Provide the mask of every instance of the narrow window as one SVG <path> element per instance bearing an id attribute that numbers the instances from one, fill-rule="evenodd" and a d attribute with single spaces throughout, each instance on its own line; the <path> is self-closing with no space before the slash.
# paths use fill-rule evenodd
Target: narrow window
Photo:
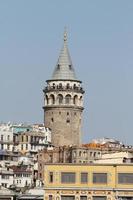
<path id="1" fill-rule="evenodd" d="M 49 172 L 49 182 L 52 183 L 53 183 L 53 172 Z"/>
<path id="2" fill-rule="evenodd" d="M 52 200 L 52 195 L 49 195 L 49 200 Z"/>
<path id="3" fill-rule="evenodd" d="M 3 135 L 1 135 L 1 141 L 3 141 Z"/>
<path id="4" fill-rule="evenodd" d="M 28 150 L 28 144 L 26 144 L 26 150 Z"/>

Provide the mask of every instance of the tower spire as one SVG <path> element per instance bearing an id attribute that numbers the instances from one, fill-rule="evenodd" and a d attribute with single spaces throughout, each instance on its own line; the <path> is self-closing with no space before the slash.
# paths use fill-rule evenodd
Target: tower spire
<path id="1" fill-rule="evenodd" d="M 65 26 L 64 33 L 64 42 L 67 43 L 67 30 Z"/>
<path id="2" fill-rule="evenodd" d="M 65 28 L 63 38 L 63 47 L 60 52 L 59 56 L 55 69 L 53 73 L 52 80 L 77 80 L 71 59 L 68 48 L 67 43 L 67 31 L 65 26 Z"/>

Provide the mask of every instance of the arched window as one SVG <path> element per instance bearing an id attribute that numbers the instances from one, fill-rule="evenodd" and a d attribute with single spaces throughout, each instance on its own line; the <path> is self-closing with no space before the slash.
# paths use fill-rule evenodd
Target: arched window
<path id="1" fill-rule="evenodd" d="M 51 106 L 53 104 L 55 104 L 55 98 L 53 94 L 51 94 L 50 97 L 50 102 Z"/>
<path id="2" fill-rule="evenodd" d="M 71 98 L 71 94 L 70 96 L 69 94 L 65 96 L 65 102 L 66 104 L 70 104 Z"/>
<path id="3" fill-rule="evenodd" d="M 83 100 L 81 95 L 80 98 L 80 104 L 82 107 L 82 100 Z"/>
<path id="4" fill-rule="evenodd" d="M 78 96 L 76 94 L 73 99 L 73 104 L 77 105 L 78 101 Z"/>
<path id="5" fill-rule="evenodd" d="M 63 102 L 63 97 L 60 93 L 57 97 L 58 104 L 62 104 Z"/>
<path id="6" fill-rule="evenodd" d="M 81 158 L 82 153 L 83 152 L 79 151 L 79 155 Z"/>
<path id="7" fill-rule="evenodd" d="M 45 97 L 46 105 L 50 104 L 49 103 L 49 100 L 47 94 Z"/>

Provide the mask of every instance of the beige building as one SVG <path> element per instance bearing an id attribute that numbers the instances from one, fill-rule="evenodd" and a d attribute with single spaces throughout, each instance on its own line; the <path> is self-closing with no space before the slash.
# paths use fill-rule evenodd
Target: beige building
<path id="1" fill-rule="evenodd" d="M 44 179 L 45 183 L 44 188 L 45 191 L 44 200 L 133 200 L 133 164 L 116 164 L 118 165 L 110 164 L 54 164 L 49 164 L 45 165 L 44 172 Z"/>
<path id="2" fill-rule="evenodd" d="M 69 53 L 67 45 L 67 34 L 65 31 L 64 36 L 64 42 L 63 47 L 60 53 L 55 69 L 51 78 L 51 79 L 47 80 L 47 85 L 43 91 L 44 91 L 44 97 L 45 101 L 44 106 L 44 122 L 45 126 L 51 128 L 52 132 L 52 142 L 55 146 L 74 145 L 80 145 L 81 141 L 81 125 L 82 121 L 83 101 L 83 97 L 84 91 L 82 87 L 81 81 L 76 77 L 75 72 Z"/>

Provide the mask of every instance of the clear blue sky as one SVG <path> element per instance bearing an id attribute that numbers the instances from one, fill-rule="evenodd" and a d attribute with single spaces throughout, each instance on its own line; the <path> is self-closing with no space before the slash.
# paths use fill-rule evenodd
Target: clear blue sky
<path id="1" fill-rule="evenodd" d="M 42 90 L 45 85 L 45 80 L 50 78 L 58 57 L 62 42 L 64 26 L 67 26 L 69 38 L 69 48 L 77 76 L 83 81 L 84 88 L 86 92 L 85 97 L 85 105 L 83 131 L 84 132 L 83 141 L 86 142 L 93 138 L 110 137 L 118 139 L 126 143 L 133 144 L 133 0 L 113 0 L 109 1 L 105 0 L 89 0 L 79 1 L 75 0 L 71 1 L 59 0 L 54 1 L 50 0 L 24 0 L 20 1 L 16 0 L 4 0 L 0 2 L 0 121 L 9 122 L 27 122 L 32 123 L 43 122 L 43 94 Z"/>

